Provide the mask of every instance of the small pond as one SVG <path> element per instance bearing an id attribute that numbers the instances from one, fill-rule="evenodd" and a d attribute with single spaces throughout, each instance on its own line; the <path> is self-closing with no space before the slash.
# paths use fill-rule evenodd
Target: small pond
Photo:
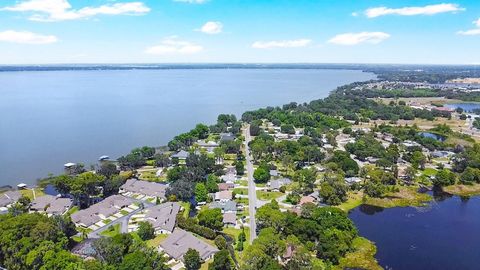
<path id="1" fill-rule="evenodd" d="M 476 103 L 473 102 L 469 103 L 455 103 L 445 104 L 444 107 L 455 109 L 457 108 L 461 108 L 466 112 L 472 112 L 472 110 L 479 109 L 480 109 L 480 103 Z"/>
<path id="2" fill-rule="evenodd" d="M 447 197 L 438 198 L 426 207 L 417 208 L 411 207 L 386 209 L 365 205 L 359 207 L 351 211 L 349 215 L 358 228 L 361 235 L 375 242 L 378 250 L 376 257 L 380 264 L 386 269 L 403 270 L 403 269 L 414 270 L 434 269 L 457 270 L 479 269 L 480 255 L 480 197 L 467 198 Z"/>
<path id="3" fill-rule="evenodd" d="M 445 141 L 446 138 L 445 137 L 434 133 L 428 132 L 420 132 L 419 135 L 423 137 L 430 138 L 434 139 L 438 141 L 443 141 L 441 142 Z"/>
<path id="4" fill-rule="evenodd" d="M 59 193 L 56 189 L 52 184 L 47 184 L 49 185 L 46 185 L 44 189 L 44 193 L 48 195 L 57 196 Z"/>

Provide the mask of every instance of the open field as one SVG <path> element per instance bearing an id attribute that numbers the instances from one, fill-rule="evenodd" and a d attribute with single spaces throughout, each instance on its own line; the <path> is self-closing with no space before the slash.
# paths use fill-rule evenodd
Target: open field
<path id="1" fill-rule="evenodd" d="M 399 192 L 391 193 L 387 193 L 385 197 L 381 198 L 374 198 L 368 197 L 365 203 L 371 205 L 385 208 L 398 207 L 419 206 L 423 206 L 428 202 L 432 200 L 432 198 L 430 195 L 423 193 L 418 193 L 415 187 L 399 187 Z"/>
<path id="2" fill-rule="evenodd" d="M 355 208 L 359 206 L 363 203 L 363 192 L 350 192 L 347 194 L 348 198 L 347 201 L 337 206 L 339 208 L 347 212 L 350 210 Z"/>
<path id="3" fill-rule="evenodd" d="M 285 193 L 277 192 L 271 191 L 273 192 L 261 191 L 257 190 L 256 193 L 257 193 L 257 197 L 259 200 L 270 201 L 273 199 L 275 199 L 283 195 Z"/>

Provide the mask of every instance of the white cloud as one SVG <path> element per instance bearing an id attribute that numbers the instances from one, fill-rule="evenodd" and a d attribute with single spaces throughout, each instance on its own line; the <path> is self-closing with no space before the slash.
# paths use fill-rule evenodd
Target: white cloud
<path id="1" fill-rule="evenodd" d="M 9 30 L 0 32 L 0 42 L 6 42 L 24 44 L 47 44 L 54 43 L 58 41 L 57 37 L 52 35 L 43 35 L 30 32 L 26 31 L 18 31 Z"/>
<path id="2" fill-rule="evenodd" d="M 145 52 L 148 54 L 158 55 L 177 54 L 194 54 L 202 51 L 203 47 L 199 45 L 189 42 L 180 40 L 175 36 L 171 36 L 173 37 L 168 37 L 162 40 L 162 42 L 158 45 L 153 46 L 146 49 Z"/>
<path id="3" fill-rule="evenodd" d="M 480 35 L 480 17 L 479 19 L 473 22 L 473 23 L 476 27 L 476 28 L 464 31 L 458 31 L 457 34 L 464 35 L 472 36 L 473 35 Z"/>
<path id="4" fill-rule="evenodd" d="M 391 36 L 387 33 L 381 32 L 362 32 L 358 33 L 346 33 L 337 35 L 329 40 L 328 42 L 333 44 L 344 45 L 356 45 L 362 43 L 377 44 L 389 38 Z"/>
<path id="5" fill-rule="evenodd" d="M 141 15 L 149 12 L 151 9 L 141 2 L 131 2 L 107 4 L 95 7 L 84 7 L 77 10 L 73 9 L 69 2 L 66 0 L 25 0 L 27 1 L 20 2 L 15 5 L 2 8 L 1 10 L 17 12 L 30 12 L 34 14 L 28 18 L 31 19 L 29 20 L 47 22 L 70 20 L 89 18 L 98 15 Z"/>
<path id="6" fill-rule="evenodd" d="M 193 4 L 202 4 L 208 1 L 209 0 L 172 0 L 175 2 L 181 2 Z"/>
<path id="7" fill-rule="evenodd" d="M 464 11 L 465 9 L 456 4 L 442 3 L 443 4 L 429 5 L 421 7 L 411 7 L 395 8 L 379 7 L 367 9 L 365 13 L 368 18 L 373 18 L 381 16 L 390 15 L 412 16 L 417 15 L 432 15 L 442 13 L 451 12 L 455 12 Z"/>
<path id="8" fill-rule="evenodd" d="M 262 49 L 277 48 L 292 48 L 303 47 L 307 46 L 312 43 L 310 39 L 298 39 L 296 40 L 291 40 L 271 41 L 257 41 L 252 44 L 252 48 Z"/>
<path id="9" fill-rule="evenodd" d="M 207 34 L 218 34 L 222 32 L 223 26 L 221 22 L 215 21 L 208 21 L 210 22 L 206 22 L 198 31 L 200 31 Z"/>

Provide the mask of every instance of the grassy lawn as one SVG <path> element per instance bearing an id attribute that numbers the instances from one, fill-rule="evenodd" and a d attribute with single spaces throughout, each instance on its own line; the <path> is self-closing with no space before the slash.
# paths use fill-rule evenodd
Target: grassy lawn
<path id="1" fill-rule="evenodd" d="M 375 245 L 370 241 L 365 238 L 358 237 L 354 239 L 353 244 L 354 251 L 346 254 L 345 257 L 341 258 L 338 265 L 334 267 L 335 270 L 346 269 L 358 269 L 379 270 L 383 269 L 378 263 L 374 257 L 377 250 Z"/>
<path id="2" fill-rule="evenodd" d="M 71 214 L 70 215 L 80 210 L 78 206 L 74 206 L 68 210 L 67 214 Z"/>
<path id="3" fill-rule="evenodd" d="M 190 207 L 191 209 L 191 204 L 188 202 L 180 202 L 181 206 L 185 209 L 183 211 L 183 215 L 186 219 L 187 218 L 189 217 Z"/>
<path id="4" fill-rule="evenodd" d="M 155 160 L 153 159 L 148 159 L 150 160 L 146 160 L 147 167 L 148 166 L 155 166 Z"/>
<path id="5" fill-rule="evenodd" d="M 139 242 L 143 242 L 143 241 L 140 237 L 136 232 L 131 232 L 130 234 L 134 240 L 134 241 Z"/>
<path id="6" fill-rule="evenodd" d="M 142 180 L 153 182 L 165 182 L 166 180 L 166 176 L 157 177 L 156 174 L 157 170 L 156 169 L 154 170 L 142 171 L 140 174 L 139 179 Z"/>
<path id="7" fill-rule="evenodd" d="M 237 198 L 234 200 L 238 203 L 242 203 L 241 204 L 247 205 L 249 204 L 249 200 L 246 198 Z"/>
<path id="8" fill-rule="evenodd" d="M 242 218 L 240 217 L 247 216 L 249 215 L 248 207 L 246 207 L 241 211 L 237 211 L 237 217 Z"/>
<path id="9" fill-rule="evenodd" d="M 423 170 L 422 174 L 429 177 L 431 176 L 435 176 L 437 174 L 437 170 L 432 168 L 425 168 L 425 170 Z"/>
<path id="10" fill-rule="evenodd" d="M 121 176 L 128 178 L 131 178 L 133 176 L 133 172 L 131 171 L 121 171 L 120 173 L 120 177 Z"/>
<path id="11" fill-rule="evenodd" d="M 236 154 L 225 154 L 224 159 L 225 160 L 236 160 L 236 156 L 237 158 Z"/>
<path id="12" fill-rule="evenodd" d="M 214 260 L 209 259 L 211 260 L 208 260 L 204 263 L 201 265 L 200 270 L 208 270 L 208 265 Z"/>
<path id="13" fill-rule="evenodd" d="M 478 195 L 480 195 L 480 184 L 464 185 L 459 184 L 455 185 L 449 186 L 443 188 L 443 191 L 453 195 L 468 197 Z"/>
<path id="14" fill-rule="evenodd" d="M 355 208 L 359 206 L 363 203 L 362 199 L 363 197 L 363 193 L 361 192 L 350 192 L 347 194 L 348 198 L 347 201 L 337 206 L 339 208 L 347 212 L 350 210 Z"/>
<path id="15" fill-rule="evenodd" d="M 257 196 L 258 199 L 266 201 L 270 201 L 273 199 L 275 199 L 283 195 L 285 193 L 277 192 L 271 192 L 261 191 L 257 190 L 256 192 Z"/>
<path id="16" fill-rule="evenodd" d="M 103 223 L 108 224 L 113 221 L 111 220 L 107 218 L 107 219 L 102 220 Z"/>
<path id="17" fill-rule="evenodd" d="M 239 180 L 237 181 L 236 182 L 236 183 L 242 186 L 248 187 L 248 181 L 246 180 Z"/>
<path id="18" fill-rule="evenodd" d="M 34 200 L 33 189 L 21 189 L 20 191 L 21 195 L 29 198 L 33 201 Z M 34 188 L 35 192 L 35 197 L 37 198 L 45 195 L 43 189 L 39 188 Z"/>
<path id="19" fill-rule="evenodd" d="M 120 213 L 121 214 L 124 216 L 128 214 L 129 214 L 129 212 L 125 210 L 121 210 Z"/>
<path id="20" fill-rule="evenodd" d="M 117 223 L 119 224 L 117 224 L 110 226 L 105 230 L 100 233 L 102 236 L 111 237 L 116 236 L 114 235 L 120 234 L 121 228 L 121 224 Z"/>
<path id="21" fill-rule="evenodd" d="M 246 188 L 235 188 L 234 187 L 233 192 L 235 192 L 235 194 L 246 195 L 248 194 L 248 189 Z"/>
<path id="22" fill-rule="evenodd" d="M 80 236 L 72 236 L 71 239 L 76 242 L 79 243 L 83 241 L 83 238 Z"/>
<path id="23" fill-rule="evenodd" d="M 417 187 L 399 187 L 401 191 L 393 193 L 387 193 L 386 197 L 380 198 L 367 198 L 365 203 L 371 205 L 385 208 L 398 207 L 418 206 L 422 206 L 433 199 L 431 196 L 425 193 L 417 193 Z"/>
<path id="24" fill-rule="evenodd" d="M 155 248 L 159 246 L 161 242 L 169 236 L 168 234 L 159 234 L 153 239 L 147 241 L 147 245 Z"/>
<path id="25" fill-rule="evenodd" d="M 242 230 L 243 229 L 238 229 L 230 227 L 223 229 L 223 232 L 234 237 L 237 242 L 238 238 L 238 237 Z M 247 239 L 244 243 L 244 248 L 245 248 L 249 245 L 250 233 L 250 228 L 248 227 L 244 227 L 246 238 Z"/>

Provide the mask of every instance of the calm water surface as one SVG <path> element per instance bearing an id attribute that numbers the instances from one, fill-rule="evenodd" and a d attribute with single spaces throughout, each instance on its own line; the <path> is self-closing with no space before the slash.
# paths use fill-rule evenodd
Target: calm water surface
<path id="1" fill-rule="evenodd" d="M 467 103 L 448 103 L 444 105 L 446 107 L 455 109 L 457 108 L 461 108 L 466 112 L 472 112 L 472 110 L 479 109 L 480 109 L 480 103 L 477 103 L 473 102 L 469 103 L 465 102 Z"/>
<path id="2" fill-rule="evenodd" d="M 399 208 L 383 209 L 364 205 L 351 211 L 350 216 L 357 226 L 361 235 L 375 242 L 378 250 L 376 257 L 381 265 L 386 269 L 403 270 L 424 270 L 428 269 L 443 270 L 456 270 L 479 269 L 480 255 L 480 196 L 465 200 L 455 196 L 441 201 L 434 202 L 427 208 Z"/>
<path id="3" fill-rule="evenodd" d="M 106 155 L 115 158 L 138 146 L 146 145 L 157 146 L 166 144 L 176 134 L 189 130 L 197 123 L 214 123 L 219 113 L 233 113 L 239 115 L 245 111 L 271 105 L 281 105 L 292 101 L 303 102 L 327 96 L 329 92 L 338 86 L 357 81 L 369 80 L 375 78 L 374 74 L 348 70 L 252 69 L 182 70 L 168 70 L 78 71 L 15 72 L 0 72 L 0 185 L 15 184 L 21 181 L 31 183 L 37 178 L 62 171 L 64 162 L 74 162 L 95 163 L 99 156 Z"/>

